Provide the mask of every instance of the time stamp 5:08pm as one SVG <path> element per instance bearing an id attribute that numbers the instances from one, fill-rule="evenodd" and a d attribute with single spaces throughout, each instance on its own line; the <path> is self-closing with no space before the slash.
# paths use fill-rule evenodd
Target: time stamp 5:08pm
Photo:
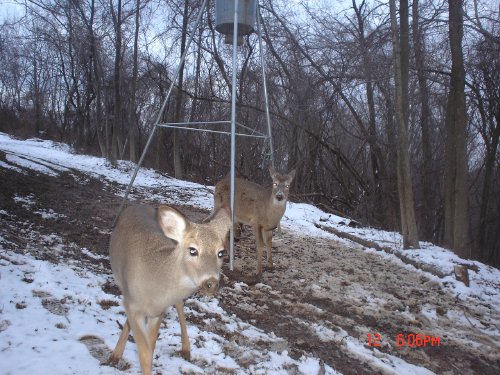
<path id="1" fill-rule="evenodd" d="M 430 346 L 441 346 L 441 337 L 422 334 L 418 333 L 418 334 L 411 333 L 405 334 L 401 333 L 396 335 L 395 340 L 396 347 L 410 347 L 414 348 Z M 382 336 L 378 333 L 367 333 L 367 345 L 370 347 L 381 347 L 382 343 Z"/>

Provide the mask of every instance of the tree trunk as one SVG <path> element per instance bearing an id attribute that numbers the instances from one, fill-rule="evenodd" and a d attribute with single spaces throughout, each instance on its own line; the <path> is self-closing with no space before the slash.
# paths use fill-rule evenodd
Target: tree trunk
<path id="1" fill-rule="evenodd" d="M 95 126 L 98 142 L 102 157 L 109 160 L 109 144 L 107 143 L 104 124 L 102 100 L 103 89 L 102 88 L 102 71 L 100 63 L 99 54 L 94 28 L 95 6 L 95 0 L 91 0 L 91 4 L 89 24 L 88 26 L 90 37 L 90 51 L 91 55 L 90 57 L 92 64 L 92 75 L 91 77 L 92 89 L 95 95 L 96 111 Z"/>
<path id="2" fill-rule="evenodd" d="M 202 53 L 201 48 L 198 48 L 197 52 L 195 74 L 193 86 L 194 93 L 194 97 L 192 99 L 190 113 L 189 118 L 189 122 L 194 121 L 197 113 L 198 100 L 199 92 L 199 85 L 201 73 Z M 202 41 L 203 30 L 200 25 L 198 36 L 198 45 L 201 45 Z"/>
<path id="3" fill-rule="evenodd" d="M 33 61 L 33 92 L 34 112 L 34 116 L 35 132 L 36 136 L 40 136 L 41 124 L 42 120 L 41 119 L 41 114 L 42 112 L 40 83 L 38 65 L 38 60 L 35 54 Z"/>
<path id="4" fill-rule="evenodd" d="M 176 178 L 181 179 L 183 178 L 183 171 L 182 166 L 180 132 L 174 128 L 173 133 L 174 173 Z M 180 122 L 183 96 L 184 70 L 184 61 L 180 68 L 178 80 L 178 87 L 176 99 L 174 122 Z M 181 56 L 184 53 L 186 46 L 188 27 L 189 1 L 185 0 L 184 4 L 181 43 L 181 48 L 180 52 Z"/>
<path id="5" fill-rule="evenodd" d="M 397 231 L 400 226 L 400 222 L 398 213 L 399 209 L 397 181 L 397 146 L 397 139 L 395 121 L 395 105 L 390 90 L 385 86 L 379 85 L 379 89 L 384 97 L 385 103 L 387 110 L 387 120 L 385 126 L 385 131 L 387 135 L 387 140 L 386 173 L 385 189 L 386 195 L 384 198 L 387 202 L 386 205 L 387 209 L 386 216 L 386 221 L 390 229 Z"/>
<path id="6" fill-rule="evenodd" d="M 500 138 L 500 107 L 498 107 L 496 115 L 496 121 L 491 120 L 491 136 L 492 134 L 491 144 L 487 147 L 483 187 L 481 197 L 478 238 L 479 248 L 479 259 L 491 262 L 494 261 L 494 252 L 493 245 L 491 250 L 487 250 L 488 245 L 487 240 L 487 224 L 489 213 L 491 209 L 489 204 L 490 200 L 491 188 L 493 185 L 494 171 L 496 156 Z M 492 123 L 496 122 L 496 126 Z"/>
<path id="7" fill-rule="evenodd" d="M 402 39 L 399 38 L 397 25 L 395 0 L 390 0 L 390 12 L 392 35 L 394 67 L 395 77 L 396 118 L 398 135 L 397 144 L 397 172 L 398 188 L 401 217 L 401 231 L 403 238 L 403 248 L 419 248 L 418 234 L 415 217 L 410 168 L 408 148 L 407 124 L 406 120 L 405 107 L 407 107 L 407 95 L 404 95 L 403 91 L 405 87 L 404 80 L 408 73 L 403 74 L 402 70 L 404 65 L 407 70 L 409 66 L 401 63 L 402 56 L 400 46 L 403 44 L 408 44 L 407 31 L 403 29 L 401 34 Z M 403 7 L 406 0 L 401 0 L 401 6 Z M 402 27 L 404 27 L 405 21 L 401 20 Z M 407 50 L 407 45 L 402 50 Z"/>
<path id="8" fill-rule="evenodd" d="M 449 96 L 447 105 L 446 122 L 445 160 L 444 183 L 445 190 L 444 203 L 445 218 L 444 225 L 444 244 L 462 257 L 470 255 L 468 238 L 467 197 L 467 169 L 466 136 L 467 126 L 465 92 L 465 73 L 462 48 L 463 28 L 463 15 L 462 0 L 449 0 L 449 34 L 452 64 Z"/>
<path id="9" fill-rule="evenodd" d="M 383 199 L 386 194 L 386 176 L 385 165 L 380 147 L 377 142 L 376 125 L 376 119 L 374 95 L 372 64 L 369 57 L 369 52 L 366 40 L 365 31 L 365 20 L 363 16 L 364 9 L 367 3 L 363 0 L 358 8 L 355 0 L 352 0 L 353 7 L 357 19 L 360 45 L 364 70 L 364 75 L 366 82 L 365 86 L 368 108 L 369 119 L 368 126 L 368 141 L 373 181 L 373 190 L 375 194 L 374 199 L 374 212 L 375 220 L 380 223 L 385 227 L 388 225 L 385 214 L 387 211 L 387 202 Z"/>
<path id="10" fill-rule="evenodd" d="M 423 196 L 421 220 L 421 227 L 422 233 L 426 239 L 433 240 L 434 214 L 436 203 L 435 196 L 437 192 L 433 192 L 432 183 L 434 179 L 432 151 L 432 144 L 430 131 L 431 125 L 431 113 L 429 103 L 429 91 L 427 85 L 427 79 L 425 71 L 423 37 L 419 22 L 419 0 L 414 0 L 412 8 L 413 24 L 413 40 L 415 56 L 415 62 L 417 74 L 421 108 L 420 113 L 421 138 L 423 162 L 421 174 L 422 178 Z"/>
<path id="11" fill-rule="evenodd" d="M 116 165 L 117 160 L 121 150 L 122 140 L 121 142 L 122 134 L 121 128 L 122 126 L 121 99 L 121 57 L 122 53 L 121 49 L 122 39 L 122 32 L 121 28 L 122 18 L 122 0 L 117 0 L 117 10 L 116 15 L 112 8 L 112 14 L 115 27 L 115 32 L 116 36 L 115 47 L 114 76 L 113 74 L 114 100 L 114 113 L 112 125 L 112 140 L 111 161 L 112 165 Z"/>
<path id="12" fill-rule="evenodd" d="M 134 43 L 133 58 L 133 69 L 131 87 L 131 102 L 129 110 L 129 160 L 133 162 L 137 162 L 137 152 L 136 148 L 137 144 L 136 137 L 137 120 L 136 111 L 136 97 L 138 74 L 138 41 L 140 21 L 140 8 L 141 0 L 136 0 L 135 21 Z"/>

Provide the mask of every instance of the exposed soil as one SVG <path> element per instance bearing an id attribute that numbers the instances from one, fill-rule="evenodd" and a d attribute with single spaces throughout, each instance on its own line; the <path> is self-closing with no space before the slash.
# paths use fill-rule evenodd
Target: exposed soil
<path id="1" fill-rule="evenodd" d="M 438 282 L 431 280 L 424 274 L 374 253 L 364 251 L 357 245 L 350 246 L 321 238 L 310 237 L 287 231 L 275 235 L 273 250 L 274 270 L 265 270 L 260 280 L 253 276 L 256 270 L 255 245 L 252 231 L 246 230 L 236 244 L 235 270 L 231 272 L 225 263 L 223 285 L 218 296 L 222 307 L 229 313 L 283 339 L 279 345 L 297 359 L 304 355 L 312 355 L 344 374 L 367 374 L 382 373 L 372 360 L 360 358 L 343 342 L 346 336 L 357 338 L 370 351 L 375 351 L 380 358 L 397 357 L 440 374 L 500 374 L 500 355 L 495 343 L 483 330 L 499 320 L 499 312 L 486 305 L 471 305 L 448 293 Z M 0 208 L 8 212 L 10 216 L 2 216 L 0 230 L 10 249 L 20 251 L 31 247 L 37 257 L 55 262 L 61 261 L 60 257 L 29 244 L 34 240 L 26 236 L 32 228 L 48 236 L 53 233 L 65 239 L 64 257 L 69 261 L 76 261 L 97 272 L 111 272 L 107 260 L 93 258 L 78 250 L 83 247 L 95 253 L 106 254 L 113 221 L 123 198 L 116 194 L 118 187 L 86 176 L 77 171 L 61 173 L 56 177 L 33 173 L 27 175 L 6 169 L 0 169 Z M 417 333 L 440 340 L 440 345 L 398 346 L 396 338 L 401 334 L 406 335 Z M 195 221 L 203 218 L 207 213 L 191 207 L 177 207 Z M 35 211 L 54 209 L 60 217 L 47 221 Z M 33 195 L 35 204 L 24 205 L 13 198 Z M 188 315 L 189 324 L 196 324 L 203 328 L 204 322 Z M 368 334 L 381 345 L 375 348 L 368 345 Z M 111 284 L 105 286 L 108 292 L 118 293 L 116 287 Z M 476 322 L 480 322 L 483 332 L 478 328 Z M 432 311 L 432 318 L 424 311 Z M 0 153 L 0 159 L 4 160 L 6 156 Z M 49 305 L 51 298 L 45 297 Z"/>

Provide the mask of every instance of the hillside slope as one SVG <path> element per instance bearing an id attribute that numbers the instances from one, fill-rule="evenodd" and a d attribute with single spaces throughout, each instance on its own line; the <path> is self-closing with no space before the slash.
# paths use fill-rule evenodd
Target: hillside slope
<path id="1" fill-rule="evenodd" d="M 253 276 L 256 266 L 254 238 L 251 231 L 246 231 L 236 245 L 235 271 L 230 271 L 225 263 L 222 287 L 216 299 L 189 298 L 186 307 L 193 357 L 191 364 L 180 358 L 180 335 L 174 311 L 170 311 L 162 327 L 154 361 L 154 371 L 161 374 L 190 373 L 374 374 L 500 374 L 500 323 L 499 298 L 500 272 L 474 261 L 470 288 L 460 285 L 446 270 L 452 269 L 452 261 L 443 262 L 444 250 L 435 250 L 429 243 L 427 251 L 436 253 L 436 264 L 447 274 L 441 278 L 401 262 L 396 256 L 366 248 L 322 231 L 312 225 L 315 221 L 342 228 L 337 218 L 329 218 L 309 206 L 292 204 L 283 222 L 283 233 L 276 236 L 274 253 L 275 269 L 265 271 L 260 281 Z M 0 297 L 0 361 L 7 374 L 44 373 L 49 369 L 56 373 L 141 373 L 133 343 L 127 345 L 124 362 L 116 369 L 103 364 L 119 335 L 118 321 L 123 324 L 124 318 L 118 291 L 113 281 L 107 256 L 109 236 L 130 172 L 130 164 L 121 163 L 119 169 L 110 169 L 102 159 L 76 155 L 62 145 L 34 140 L 21 142 L 0 134 L 0 289 L 4 291 Z M 133 201 L 173 204 L 195 221 L 209 214 L 212 188 L 173 180 L 150 171 L 144 171 L 132 196 Z M 387 242 L 388 236 L 397 243 L 397 236 L 364 228 L 355 234 Z M 433 257 L 420 255 L 426 262 Z"/>

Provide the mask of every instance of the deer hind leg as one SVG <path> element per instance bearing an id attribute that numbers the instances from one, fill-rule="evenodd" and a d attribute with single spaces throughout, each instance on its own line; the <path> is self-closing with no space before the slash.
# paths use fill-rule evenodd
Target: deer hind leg
<path id="1" fill-rule="evenodd" d="M 186 321 L 185 316 L 183 310 L 183 302 L 180 302 L 175 305 L 178 315 L 181 330 L 182 352 L 182 356 L 185 360 L 190 361 L 190 346 L 189 339 L 187 333 Z"/>
<path id="2" fill-rule="evenodd" d="M 262 263 L 263 247 L 264 243 L 263 238 L 263 231 L 262 227 L 258 226 L 257 226 L 255 227 L 254 228 L 254 232 L 256 237 L 257 245 L 257 275 L 261 277 L 262 271 Z"/>
<path id="3" fill-rule="evenodd" d="M 273 269 L 272 250 L 272 230 L 266 230 L 262 229 L 262 234 L 265 242 L 267 255 L 267 261 L 269 269 Z"/>
<path id="4" fill-rule="evenodd" d="M 122 328 L 122 330 L 119 339 L 113 352 L 108 361 L 111 364 L 117 364 L 122 357 L 127 341 L 130 330 L 129 320 L 127 319 Z"/>
<path id="5" fill-rule="evenodd" d="M 153 354 L 149 339 L 149 331 L 148 326 L 146 320 L 146 316 L 143 314 L 134 312 L 134 313 L 127 311 L 127 314 L 129 318 L 129 322 L 137 348 L 142 371 L 142 375 L 151 375 L 152 365 L 152 358 Z"/>

